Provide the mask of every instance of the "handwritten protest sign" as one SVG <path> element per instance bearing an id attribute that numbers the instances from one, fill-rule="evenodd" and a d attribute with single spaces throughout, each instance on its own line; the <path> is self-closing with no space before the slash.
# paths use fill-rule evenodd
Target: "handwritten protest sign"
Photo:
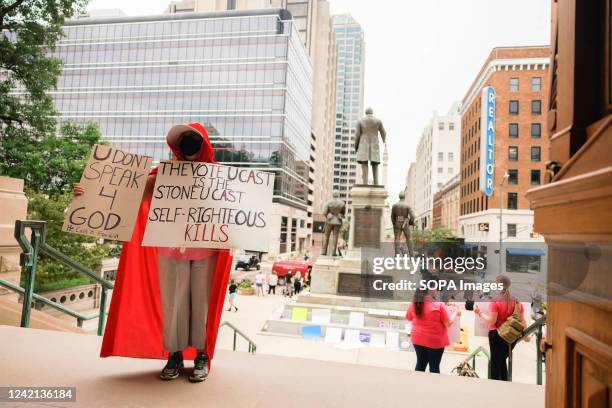
<path id="1" fill-rule="evenodd" d="M 270 227 L 274 178 L 273 173 L 207 163 L 183 161 L 169 161 L 160 163 L 142 246 L 178 247 L 235 248 L 265 252 L 269 251 Z"/>
<path id="2" fill-rule="evenodd" d="M 112 240 L 130 241 L 140 204 L 153 158 L 130 153 L 104 145 L 95 145 L 93 149 L 80 181 L 85 190 L 84 195 L 74 197 L 65 219 L 62 230 L 68 232 Z"/>

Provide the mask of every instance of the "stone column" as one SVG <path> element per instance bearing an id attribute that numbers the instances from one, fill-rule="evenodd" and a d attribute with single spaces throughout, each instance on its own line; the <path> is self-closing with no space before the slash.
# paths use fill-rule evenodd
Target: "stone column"
<path id="1" fill-rule="evenodd" d="M 4 279 L 16 284 L 19 284 L 21 269 L 19 264 L 20 248 L 14 237 L 14 229 L 15 221 L 19 219 L 26 219 L 27 213 L 27 200 L 23 190 L 24 184 L 23 180 L 9 177 L 0 176 L 0 208 L 3 208 L 0 212 L 0 279 Z M 0 287 L 0 296 L 10 294 L 10 296 L 17 298 L 17 294 Z"/>

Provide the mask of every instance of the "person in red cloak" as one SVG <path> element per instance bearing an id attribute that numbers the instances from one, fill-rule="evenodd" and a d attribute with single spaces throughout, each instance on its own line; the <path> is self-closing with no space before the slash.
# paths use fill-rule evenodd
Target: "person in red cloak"
<path id="1" fill-rule="evenodd" d="M 194 359 L 194 369 L 188 380 L 195 382 L 203 381 L 208 375 L 214 351 L 232 260 L 228 250 L 197 248 L 167 248 L 145 247 L 141 245 L 146 225 L 157 172 L 155 167 L 149 175 L 131 240 L 123 244 L 100 355 L 102 357 L 118 356 L 138 358 L 169 359 L 160 376 L 164 380 L 176 379 L 183 368 L 183 359 Z M 167 142 L 174 155 L 174 160 L 183 160 L 213 163 L 213 150 L 204 126 L 198 123 L 173 126 L 167 135 Z M 75 185 L 74 194 L 83 194 L 82 186 Z"/>

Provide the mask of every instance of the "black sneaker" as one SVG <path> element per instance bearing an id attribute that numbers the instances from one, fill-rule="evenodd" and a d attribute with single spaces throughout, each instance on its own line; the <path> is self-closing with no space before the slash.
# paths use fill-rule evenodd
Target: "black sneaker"
<path id="1" fill-rule="evenodd" d="M 204 353 L 199 352 L 194 361 L 194 367 L 192 375 L 189 377 L 189 381 L 194 382 L 202 382 L 207 378 L 208 374 L 208 365 L 209 357 Z"/>
<path id="2" fill-rule="evenodd" d="M 180 352 L 170 353 L 167 363 L 160 374 L 160 378 L 163 380 L 171 380 L 176 379 L 179 375 L 184 366 L 182 352 L 178 351 Z"/>

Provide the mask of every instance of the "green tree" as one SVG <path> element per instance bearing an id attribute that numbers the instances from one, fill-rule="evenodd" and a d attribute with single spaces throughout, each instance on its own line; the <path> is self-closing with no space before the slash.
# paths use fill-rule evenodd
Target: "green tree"
<path id="1" fill-rule="evenodd" d="M 412 233 L 412 238 L 414 242 L 418 244 L 423 243 L 432 243 L 447 242 L 454 241 L 456 237 L 454 235 L 451 230 L 445 227 L 440 226 L 430 229 L 420 230 L 415 228 Z"/>
<path id="2" fill-rule="evenodd" d="M 0 174 L 24 178 L 27 188 L 36 188 L 40 174 L 27 172 L 22 164 L 30 160 L 46 160 L 45 156 L 39 153 L 39 144 L 55 133 L 56 123 L 52 97 L 48 92 L 55 89 L 61 69 L 61 61 L 50 56 L 55 49 L 65 19 L 82 12 L 87 0 L 0 0 L 0 81 Z"/>

